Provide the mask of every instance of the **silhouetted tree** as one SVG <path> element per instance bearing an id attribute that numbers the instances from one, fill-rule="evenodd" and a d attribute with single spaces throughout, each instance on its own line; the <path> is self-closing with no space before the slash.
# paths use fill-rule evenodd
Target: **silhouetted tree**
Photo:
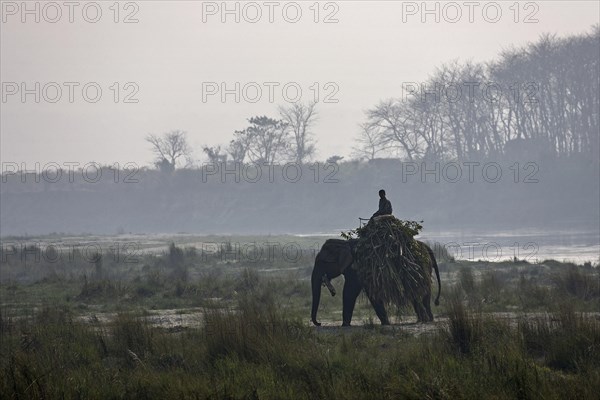
<path id="1" fill-rule="evenodd" d="M 378 155 L 386 150 L 384 140 L 379 129 L 373 128 L 367 123 L 360 124 L 360 132 L 357 141 L 358 145 L 353 148 L 353 156 L 361 159 L 365 158 L 368 160 L 376 159 Z"/>
<path id="2" fill-rule="evenodd" d="M 216 146 L 212 147 L 208 146 L 204 146 L 203 149 L 204 153 L 206 154 L 208 158 L 211 163 L 216 163 L 227 162 L 227 154 L 223 153 L 221 149 L 221 146 Z"/>
<path id="3" fill-rule="evenodd" d="M 600 121 L 600 55 L 597 48 L 600 38 L 600 26 L 595 26 L 591 33 L 562 38 L 544 34 L 538 41 L 523 47 L 504 51 L 497 60 L 487 64 L 467 62 L 463 64 L 456 62 L 439 67 L 422 85 L 418 92 L 407 98 L 385 100 L 366 112 L 366 121 L 357 140 L 358 149 L 355 153 L 373 157 L 375 142 L 387 151 L 396 151 L 407 160 L 422 159 L 475 159 L 500 155 L 516 147 L 537 154 L 561 156 L 575 156 L 598 160 Z"/>
<path id="4" fill-rule="evenodd" d="M 243 131 L 236 131 L 235 133 L 239 143 L 247 146 L 245 153 L 252 162 L 263 163 L 273 163 L 282 159 L 290 147 L 290 136 L 287 129 L 287 124 L 282 121 L 269 118 L 265 116 L 253 117 L 248 120 L 251 125 Z"/>
<path id="5" fill-rule="evenodd" d="M 315 151 L 315 147 L 310 130 L 317 117 L 316 107 L 316 103 L 312 102 L 307 105 L 297 102 L 285 107 L 280 107 L 279 110 L 282 120 L 286 123 L 288 128 L 291 132 L 293 137 L 291 141 L 292 145 L 290 149 L 291 157 L 298 163 L 302 163 L 312 157 Z"/>
<path id="6" fill-rule="evenodd" d="M 174 170 L 176 167 L 178 162 L 185 159 L 186 165 L 191 164 L 191 149 L 187 142 L 186 136 L 186 132 L 179 130 L 175 130 L 159 136 L 151 134 L 146 137 L 146 141 L 150 143 L 152 147 L 152 150 L 156 157 L 156 165 L 162 170 Z"/>

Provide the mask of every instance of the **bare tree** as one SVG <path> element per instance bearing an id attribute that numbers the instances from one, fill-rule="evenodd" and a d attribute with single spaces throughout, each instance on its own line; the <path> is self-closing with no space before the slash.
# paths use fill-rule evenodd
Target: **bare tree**
<path id="1" fill-rule="evenodd" d="M 146 137 L 146 141 L 150 143 L 152 147 L 152 150 L 156 157 L 156 165 L 163 169 L 168 169 L 173 170 L 176 168 L 178 161 L 185 160 L 185 164 L 186 166 L 191 164 L 191 149 L 187 142 L 185 131 L 178 130 L 174 130 L 159 136 L 151 134 Z"/>
<path id="2" fill-rule="evenodd" d="M 416 131 L 413 111 L 406 102 L 402 102 L 392 99 L 381 102 L 373 109 L 367 111 L 367 124 L 373 129 L 383 138 L 382 143 L 391 149 L 395 149 L 407 156 L 410 161 L 411 161 L 420 154 L 420 138 Z"/>
<path id="3" fill-rule="evenodd" d="M 315 146 L 310 129 L 317 117 L 316 107 L 316 103 L 312 102 L 307 105 L 298 102 L 292 104 L 287 107 L 279 106 L 279 112 L 281 117 L 293 134 L 293 144 L 290 149 L 293 157 L 296 162 L 301 163 L 312 157 L 315 151 Z"/>
<path id="4" fill-rule="evenodd" d="M 365 158 L 368 160 L 376 159 L 377 155 L 385 151 L 385 141 L 381 134 L 381 131 L 373 127 L 367 123 L 364 123 L 359 125 L 361 129 L 358 137 L 356 141 L 359 146 L 353 147 L 353 156 L 361 159 Z"/>
<path id="5" fill-rule="evenodd" d="M 246 160 L 251 143 L 253 137 L 245 130 L 241 131 L 234 131 L 234 139 L 230 141 L 229 145 L 227 150 L 233 161 L 236 162 L 242 163 Z"/>

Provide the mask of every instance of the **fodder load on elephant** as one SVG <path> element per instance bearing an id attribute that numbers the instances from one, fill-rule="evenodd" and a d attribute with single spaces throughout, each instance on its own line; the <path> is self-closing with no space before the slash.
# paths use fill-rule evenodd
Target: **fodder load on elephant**
<path id="1" fill-rule="evenodd" d="M 401 308 L 411 304 L 412 300 L 421 298 L 431 292 L 431 269 L 422 267 L 431 264 L 426 246 L 414 239 L 422 227 L 419 223 L 412 221 L 402 221 L 390 215 L 373 218 L 367 225 L 357 229 L 353 232 L 358 238 L 354 253 L 354 260 L 353 267 L 368 290 L 377 299 Z"/>

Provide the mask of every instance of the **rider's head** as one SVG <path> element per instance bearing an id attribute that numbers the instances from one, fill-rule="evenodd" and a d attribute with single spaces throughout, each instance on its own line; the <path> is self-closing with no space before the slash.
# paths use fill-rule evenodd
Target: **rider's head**
<path id="1" fill-rule="evenodd" d="M 385 198 L 386 194 L 385 190 L 381 189 L 379 192 L 380 199 L 381 198 Z"/>

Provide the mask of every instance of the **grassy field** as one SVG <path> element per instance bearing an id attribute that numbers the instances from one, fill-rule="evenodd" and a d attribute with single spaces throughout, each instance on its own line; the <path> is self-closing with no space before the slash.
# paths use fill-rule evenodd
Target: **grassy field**
<path id="1" fill-rule="evenodd" d="M 596 399 L 600 389 L 600 269 L 590 265 L 581 266 L 548 260 L 535 265 L 520 260 L 498 263 L 456 261 L 444 254 L 438 254 L 443 287 L 440 307 L 434 308 L 435 324 L 415 324 L 411 310 L 393 310 L 395 325 L 382 328 L 367 300 L 360 298 L 351 328 L 341 328 L 341 296 L 332 297 L 323 291 L 319 316 L 326 325 L 317 329 L 308 323 L 311 298 L 309 280 L 315 250 L 307 238 L 298 254 L 274 250 L 268 256 L 240 256 L 232 243 L 210 249 L 180 245 L 140 254 L 134 259 L 107 251 L 91 255 L 75 249 L 54 259 L 47 249 L 36 259 L 36 249 L 4 249 L 0 266 L 0 392 L 3 398 L 202 398 L 231 399 L 429 399 L 491 398 Z M 341 294 L 343 278 L 333 282 Z"/>

